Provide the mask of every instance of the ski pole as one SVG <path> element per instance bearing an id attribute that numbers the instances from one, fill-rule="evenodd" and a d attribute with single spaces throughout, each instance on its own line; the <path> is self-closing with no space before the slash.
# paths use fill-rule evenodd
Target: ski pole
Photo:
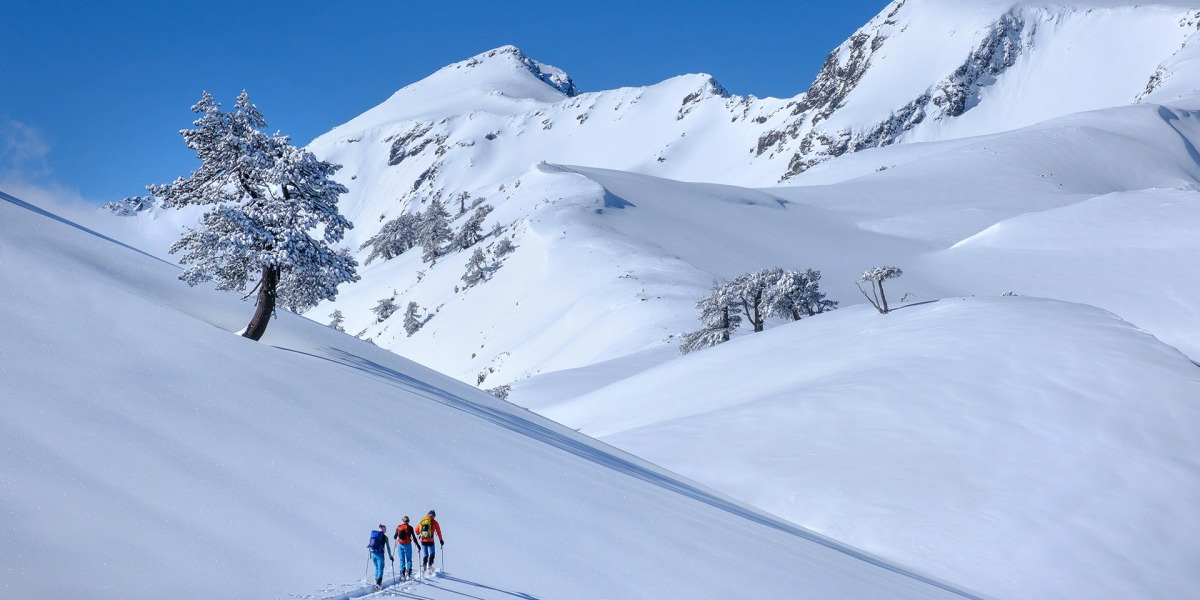
<path id="1" fill-rule="evenodd" d="M 371 554 L 369 549 L 368 552 L 368 558 L 367 563 L 364 568 L 364 572 L 363 579 L 365 580 L 367 577 L 368 569 L 370 565 L 371 561 Z"/>
<path id="2" fill-rule="evenodd" d="M 445 556 L 444 543 L 444 541 L 440 548 L 441 552 L 440 551 L 441 557 L 441 571 L 444 575 L 445 572 L 444 559 Z"/>

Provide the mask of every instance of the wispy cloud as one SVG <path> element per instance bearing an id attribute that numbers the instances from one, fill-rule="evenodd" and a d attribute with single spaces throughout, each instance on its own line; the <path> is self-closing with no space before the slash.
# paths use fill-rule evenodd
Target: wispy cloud
<path id="1" fill-rule="evenodd" d="M 56 177 L 51 164 L 51 152 L 54 146 L 44 132 L 35 126 L 0 115 L 0 191 L 4 192 L 62 217 L 103 233 L 168 260 L 166 250 L 187 222 L 186 215 L 171 215 L 172 223 L 179 222 L 176 227 L 144 227 L 137 218 L 118 218 L 99 208 L 103 202 L 87 199 L 76 189 L 62 182 Z"/>
<path id="2" fill-rule="evenodd" d="M 59 206 L 84 206 L 91 204 L 75 189 L 59 181 L 55 176 L 50 160 L 53 145 L 47 135 L 35 125 L 0 115 L 0 189 L 22 199 L 44 207 L 51 204 Z"/>
<path id="3" fill-rule="evenodd" d="M 48 159 L 52 146 L 42 131 L 35 126 L 9 118 L 1 118 L 0 123 L 0 179 L 18 179 L 33 181 L 49 178 L 53 173 Z"/>

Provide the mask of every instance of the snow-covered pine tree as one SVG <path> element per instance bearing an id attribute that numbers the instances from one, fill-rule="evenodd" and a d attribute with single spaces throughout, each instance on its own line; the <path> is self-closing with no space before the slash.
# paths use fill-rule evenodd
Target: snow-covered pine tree
<path id="1" fill-rule="evenodd" d="M 408 337 L 410 337 L 422 328 L 423 322 L 418 316 L 419 307 L 416 302 L 410 300 L 405 312 L 403 325 Z"/>
<path id="2" fill-rule="evenodd" d="M 826 299 L 825 294 L 819 290 L 820 270 L 808 269 L 804 271 L 782 270 L 774 285 L 768 292 L 767 301 L 769 315 L 797 321 L 805 316 L 811 316 L 831 310 L 836 309 L 838 302 Z"/>
<path id="3" fill-rule="evenodd" d="M 344 327 L 344 317 L 340 310 L 336 310 L 329 315 L 331 320 L 328 326 L 336 331 L 345 332 Z"/>
<path id="4" fill-rule="evenodd" d="M 422 262 L 433 263 L 442 253 L 442 245 L 451 240 L 452 235 L 449 223 L 449 214 L 440 199 L 433 198 L 421 217 L 418 232 L 418 243 L 423 247 Z"/>
<path id="5" fill-rule="evenodd" d="M 684 334 L 680 347 L 680 353 L 685 354 L 729 341 L 734 330 L 740 325 L 741 317 L 736 311 L 737 300 L 729 294 L 733 290 L 729 283 L 714 282 L 710 294 L 697 302 L 696 306 L 700 313 L 701 329 Z"/>
<path id="6" fill-rule="evenodd" d="M 484 205 L 479 207 L 463 225 L 454 238 L 451 247 L 460 250 L 464 250 L 473 246 L 481 240 L 484 236 L 483 222 L 486 218 L 494 209 L 491 205 Z"/>
<path id="7" fill-rule="evenodd" d="M 871 296 L 857 283 L 856 284 L 867 299 L 882 315 L 890 311 L 883 288 L 883 281 L 896 278 L 904 274 L 899 267 L 889 266 L 878 266 L 865 271 L 860 277 L 859 282 L 866 282 L 871 284 Z"/>
<path id="8" fill-rule="evenodd" d="M 486 278 L 486 258 L 482 249 L 477 247 L 468 261 L 466 265 L 466 270 L 462 278 L 468 288 L 482 281 Z"/>
<path id="9" fill-rule="evenodd" d="M 317 159 L 309 151 L 292 147 L 288 136 L 264 134 L 265 120 L 244 91 L 238 97 L 234 110 L 226 113 L 207 91 L 192 110 L 200 115 L 192 129 L 181 132 L 188 147 L 195 151 L 202 164 L 188 177 L 181 177 L 168 184 L 148 186 L 151 193 L 164 207 L 211 205 L 198 227 L 191 229 L 169 249 L 171 253 L 183 251 L 180 263 L 188 266 L 179 277 L 190 285 L 216 279 L 218 289 L 244 291 L 255 279 L 258 292 L 256 311 L 243 335 L 256 341 L 261 338 L 278 303 L 298 313 L 314 306 L 322 299 L 335 299 L 339 283 L 357 281 L 356 262 L 347 252 L 335 251 L 330 245 L 340 241 L 352 224 L 337 211 L 338 198 L 348 190 L 331 178 L 341 166 Z M 321 239 L 312 238 L 313 231 L 321 231 Z"/>
<path id="10" fill-rule="evenodd" d="M 358 249 L 362 250 L 370 246 L 372 250 L 364 261 L 368 265 L 377 258 L 389 260 L 416 246 L 418 242 L 418 228 L 421 220 L 419 216 L 411 213 L 405 213 L 386 222 L 377 233 L 366 240 Z"/>
<path id="11" fill-rule="evenodd" d="M 398 305 L 396 304 L 394 296 L 378 300 L 376 307 L 375 305 L 371 310 L 377 317 L 377 322 L 383 322 L 398 310 Z"/>
<path id="12" fill-rule="evenodd" d="M 767 302 L 770 289 L 774 288 L 783 273 L 783 269 L 776 267 L 741 275 L 728 284 L 728 294 L 753 328 L 754 333 L 764 331 L 765 321 L 770 313 L 770 308 Z"/>

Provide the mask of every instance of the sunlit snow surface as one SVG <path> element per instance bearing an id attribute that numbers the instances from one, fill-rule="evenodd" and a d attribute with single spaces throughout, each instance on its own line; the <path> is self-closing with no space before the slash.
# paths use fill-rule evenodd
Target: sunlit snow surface
<path id="1" fill-rule="evenodd" d="M 448 66 L 311 144 L 318 156 L 341 164 L 354 248 L 399 213 L 420 211 L 437 192 L 450 203 L 463 190 L 497 208 L 487 219 L 517 250 L 493 264 L 485 284 L 462 287 L 469 249 L 423 264 L 417 251 L 361 268 L 363 280 L 304 316 L 324 324 L 338 308 L 349 332 L 446 375 L 438 377 L 387 354 L 280 320 L 266 342 L 315 355 L 355 381 L 366 377 L 335 348 L 492 406 L 452 379 L 483 388 L 513 384 L 510 400 L 790 521 L 987 595 L 1005 598 L 1187 598 L 1200 588 L 1199 441 L 1197 367 L 1200 356 L 1200 152 L 1200 4 L 1188 0 L 1145 3 L 910 0 L 892 4 L 863 28 L 870 66 L 817 127 L 860 134 L 943 84 L 989 34 L 1008 35 L 1018 51 L 1012 64 L 980 81 L 966 113 L 944 118 L 934 109 L 887 147 L 845 154 L 776 185 L 815 124 L 792 110 L 806 98 L 762 99 L 725 93 L 708 75 L 686 75 L 652 86 L 568 95 L 564 73 L 506 47 Z M 728 559 L 709 534 L 703 549 L 661 509 L 641 509 L 669 532 L 664 546 L 626 548 L 576 532 L 543 543 L 564 557 L 542 584 L 543 563 L 483 540 L 484 516 L 515 526 L 584 498 L 601 497 L 605 524 L 628 520 L 628 499 L 652 495 L 553 475 L 569 492 L 544 508 L 548 477 L 510 466 L 511 446 L 468 427 L 460 437 L 427 433 L 413 414 L 428 409 L 391 383 L 314 383 L 324 372 L 269 363 L 289 389 L 319 390 L 310 414 L 287 395 L 262 399 L 262 373 L 206 363 L 202 369 L 243 373 L 231 379 L 165 377 L 134 351 L 143 345 L 189 359 L 182 345 L 242 366 L 279 353 L 223 337 L 244 325 L 250 308 L 217 295 L 178 291 L 166 266 L 157 285 L 133 276 L 113 304 L 86 295 L 47 304 L 45 291 L 94 276 L 70 267 L 22 268 L 25 300 L 10 303 L 26 337 L 9 343 L 34 365 L 63 346 L 97 347 L 68 337 L 56 344 L 37 336 L 58 318 L 85 319 L 66 329 L 97 336 L 78 306 L 93 307 L 111 330 L 139 338 L 81 361 L 85 376 L 117 386 L 147 378 L 160 396 L 184 395 L 183 416 L 215 409 L 226 421 L 203 428 L 178 463 L 199 496 L 236 489 L 301 557 L 297 564 L 228 552 L 233 534 L 201 518 L 199 540 L 240 566 L 237 577 L 306 582 L 286 590 L 351 589 L 324 573 L 360 570 L 362 559 L 325 556 L 330 541 L 356 550 L 364 524 L 342 513 L 379 514 L 369 481 L 406 497 L 421 460 L 438 464 L 436 488 L 462 492 L 412 501 L 456 508 L 490 558 L 476 582 L 534 596 L 752 597 L 880 596 L 812 579 L 811 569 L 749 559 Z M 843 309 L 794 324 L 769 321 L 768 332 L 679 358 L 678 334 L 698 327 L 694 303 L 715 280 L 771 266 L 821 269 L 821 286 Z M 614 572 L 698 552 L 705 573 L 739 574 L 696 593 L 688 585 L 619 579 Z M 273 448 L 281 444 L 331 481 L 317 485 L 306 471 L 281 478 L 306 505 L 274 518 L 278 490 L 242 468 L 247 454 L 271 475 L 297 468 Z M 149 213 L 124 222 L 123 239 L 156 255 L 179 233 L 180 215 Z M 164 332 L 164 320 L 145 331 L 143 301 L 220 326 L 218 345 Z M 878 316 L 853 283 L 866 268 L 888 264 L 905 269 L 887 288 L 896 312 Z M 397 316 L 379 323 L 369 308 L 393 295 L 400 306 L 416 301 L 427 321 L 410 337 Z M 273 443 L 239 442 L 220 452 L 208 440 L 280 420 L 263 431 Z M 43 487 L 58 496 L 96 470 L 62 470 Z M 155 403 L 126 409 L 156 416 L 135 423 L 155 437 L 159 413 L 177 405 Z M 29 405 L 29 422 L 67 421 L 68 409 Z M 5 486 L 14 512 L 50 494 Z M 140 478 L 111 490 L 149 504 Z M 209 406 L 190 390 L 201 385 L 235 402 Z M 67 435 L 37 445 L 43 457 L 63 456 Z M 286 427 L 295 418 L 313 421 L 302 446 Z M 320 542 L 290 531 L 296 519 L 316 523 Z M 582 531 L 595 523 L 552 516 L 552 527 Z M 545 462 L 540 437 L 512 443 Z M 789 546 L 749 532 L 747 548 Z M 35 519 L 22 536 L 56 530 Z M 133 433 L 130 453 L 154 445 Z M 184 557 L 144 552 L 165 565 Z M 849 61 L 854 38 L 834 54 Z M 418 434 L 396 430 L 402 416 Z M 268 530 L 236 530 L 259 540 Z"/>
<path id="2" fill-rule="evenodd" d="M 190 288 L 175 279 L 178 269 L 37 207 L 0 195 L 0 371 L 4 384 L 0 391 L 0 591 L 12 598 L 310 597 L 343 592 L 363 578 L 368 531 L 436 507 L 446 536 L 445 577 L 415 590 L 422 598 L 728 598 L 747 594 L 783 598 L 801 591 L 825 598 L 896 598 L 967 597 L 942 584 L 797 528 L 392 354 L 304 319 L 282 313 L 259 344 L 233 334 L 249 314 L 235 296 Z"/>

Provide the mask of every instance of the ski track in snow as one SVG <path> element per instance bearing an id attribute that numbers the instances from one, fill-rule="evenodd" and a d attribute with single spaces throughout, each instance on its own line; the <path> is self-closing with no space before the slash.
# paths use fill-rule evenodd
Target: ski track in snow
<path id="1" fill-rule="evenodd" d="M 443 572 L 434 577 L 403 581 L 396 577 L 388 577 L 384 579 L 382 591 L 375 591 L 373 582 L 366 582 L 361 586 L 337 595 L 314 597 L 320 600 L 352 600 L 358 598 L 408 598 L 416 600 L 432 600 L 437 597 L 449 596 L 476 599 L 483 599 L 478 594 L 483 594 L 490 598 L 528 600 L 544 600 L 535 596 L 520 592 L 505 590 L 481 583 L 458 578 L 447 572 Z"/>

